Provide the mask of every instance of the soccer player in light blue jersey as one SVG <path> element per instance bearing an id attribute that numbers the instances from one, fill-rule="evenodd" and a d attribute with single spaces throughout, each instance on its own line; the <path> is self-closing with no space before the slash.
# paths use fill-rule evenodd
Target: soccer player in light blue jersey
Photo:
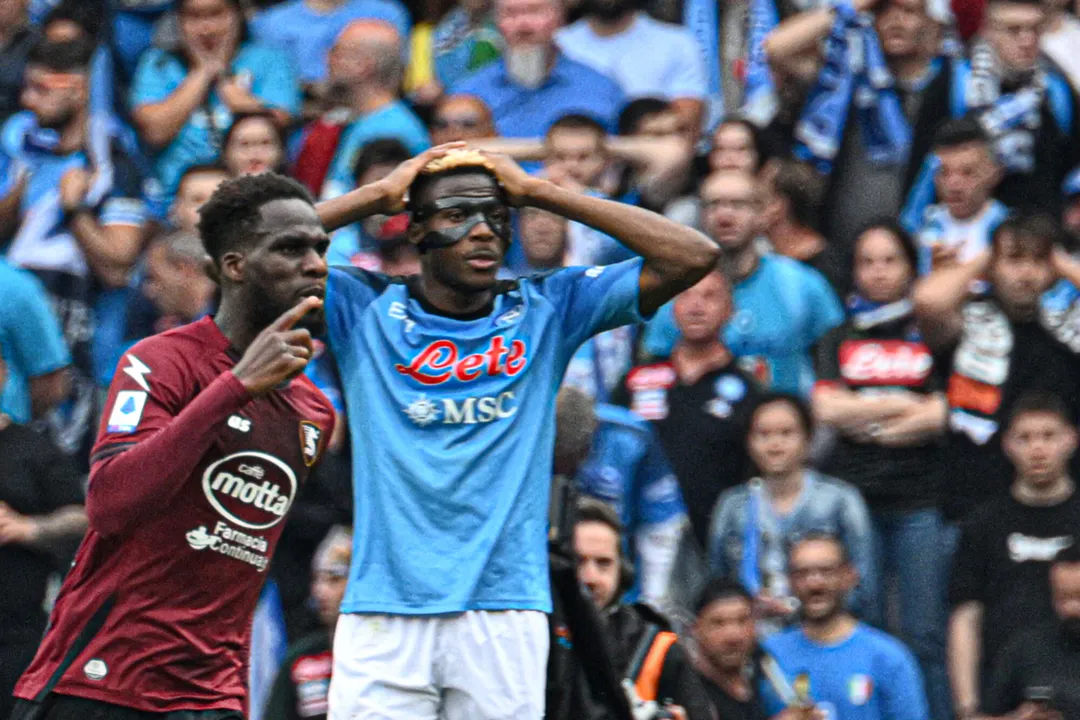
<path id="1" fill-rule="evenodd" d="M 353 562 L 335 640 L 330 716 L 332 720 L 492 719 L 537 720 L 543 716 L 550 599 L 546 538 L 554 435 L 554 399 L 570 357 L 586 338 L 621 325 L 640 322 L 715 266 L 718 248 L 702 234 L 648 211 L 567 191 L 527 174 L 507 157 L 443 146 L 410 160 L 384 179 L 319 206 L 320 217 L 329 229 L 377 213 L 411 212 L 410 238 L 421 251 L 421 274 L 400 280 L 352 268 L 332 268 L 325 301 L 329 344 L 340 370 L 351 427 L 356 500 Z M 615 238 L 640 257 L 608 267 L 570 268 L 508 282 L 496 276 L 511 241 L 511 207 L 534 206 L 585 224 Z"/>

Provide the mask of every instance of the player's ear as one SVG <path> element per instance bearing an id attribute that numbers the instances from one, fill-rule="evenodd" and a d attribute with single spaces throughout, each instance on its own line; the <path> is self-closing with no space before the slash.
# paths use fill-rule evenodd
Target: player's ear
<path id="1" fill-rule="evenodd" d="M 411 217 L 407 232 L 407 238 L 410 243 L 415 246 L 419 246 L 426 233 L 426 230 L 421 222 L 418 221 L 414 218 Z"/>
<path id="2" fill-rule="evenodd" d="M 246 259 L 243 253 L 232 251 L 224 253 L 220 259 L 220 269 L 217 277 L 219 284 L 223 281 L 226 280 L 236 284 L 242 283 L 244 276 L 244 267 Z"/>

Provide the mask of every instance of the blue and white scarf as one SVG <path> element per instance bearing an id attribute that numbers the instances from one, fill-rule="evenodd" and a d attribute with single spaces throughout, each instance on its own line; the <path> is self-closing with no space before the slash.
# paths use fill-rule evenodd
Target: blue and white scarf
<path id="1" fill-rule="evenodd" d="M 856 13 L 850 4 L 843 2 L 835 6 L 837 17 L 826 43 L 824 65 L 810 94 L 795 133 L 795 153 L 800 159 L 812 162 L 822 174 L 829 174 L 839 151 L 850 106 L 854 102 L 856 116 L 870 160 L 876 164 L 892 165 L 906 162 L 911 140 L 911 132 L 870 16 Z"/>
<path id="2" fill-rule="evenodd" d="M 743 108 L 743 115 L 758 127 L 766 127 L 776 115 L 779 105 L 768 61 L 764 48 L 765 39 L 779 23 L 779 15 L 774 0 L 751 0 L 749 11 L 748 52 L 746 83 L 746 96 Z"/>
<path id="3" fill-rule="evenodd" d="M 980 124 L 993 142 L 997 157 L 1009 173 L 1028 173 L 1033 170 L 1035 137 L 1041 124 L 1041 108 L 1046 92 L 1047 77 L 1042 70 L 1036 70 L 1032 82 L 1014 93 L 1002 95 L 1001 90 L 1001 69 L 995 52 L 987 43 L 979 43 L 972 49 L 970 71 L 965 90 L 965 104 L 968 109 L 979 113 Z"/>
<path id="4" fill-rule="evenodd" d="M 23 220 L 7 251 L 7 257 L 13 263 L 21 266 L 62 271 L 78 276 L 85 276 L 88 272 L 86 260 L 75 238 L 65 229 L 58 230 L 63 218 L 59 187 L 47 191 L 25 212 Z M 89 118 L 86 145 L 84 152 L 90 169 L 94 172 L 93 181 L 87 192 L 84 204 L 90 207 L 97 207 L 112 189 L 114 178 L 114 171 L 111 158 L 111 144 L 117 132 L 117 121 L 109 115 L 97 115 Z M 39 128 L 35 123 L 28 126 L 10 171 L 14 176 L 29 170 L 32 154 L 53 151 L 60 142 L 57 131 Z"/>
<path id="5" fill-rule="evenodd" d="M 708 126 L 709 130 L 716 125 L 724 114 L 724 103 L 719 42 L 720 36 L 720 25 L 719 4 L 717 0 L 686 0 L 684 4 L 683 23 L 695 36 L 703 52 L 708 81 L 710 100 Z"/>

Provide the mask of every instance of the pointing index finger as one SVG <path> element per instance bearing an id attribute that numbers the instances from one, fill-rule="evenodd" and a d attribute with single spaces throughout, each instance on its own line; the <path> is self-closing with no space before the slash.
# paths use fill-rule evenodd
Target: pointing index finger
<path id="1" fill-rule="evenodd" d="M 309 312 L 317 307 L 321 307 L 323 303 L 322 299 L 314 296 L 308 296 L 284 313 L 269 326 L 269 329 L 279 332 L 289 330 Z"/>

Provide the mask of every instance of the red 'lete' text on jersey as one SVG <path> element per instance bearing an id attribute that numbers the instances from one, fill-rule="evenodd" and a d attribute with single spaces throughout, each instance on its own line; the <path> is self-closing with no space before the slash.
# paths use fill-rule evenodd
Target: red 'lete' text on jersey
<path id="1" fill-rule="evenodd" d="M 252 616 L 287 512 L 332 433 L 333 411 L 327 398 L 302 374 L 284 387 L 250 400 L 236 379 L 226 375 L 239 359 L 210 318 L 140 342 L 123 357 L 113 381 L 92 458 L 91 493 L 101 464 L 115 462 L 142 443 L 168 436 L 160 434 L 200 393 L 222 376 L 208 394 L 225 388 L 218 418 L 206 418 L 199 432 L 210 433 L 209 451 L 189 460 L 195 468 L 170 500 L 130 520 L 120 533 L 98 534 L 90 502 L 91 528 L 61 589 L 43 644 L 15 690 L 18 697 L 40 700 L 50 691 L 157 712 L 185 709 L 246 709 L 246 673 Z M 144 483 L 149 472 L 165 473 L 173 454 L 165 450 L 140 469 L 118 477 L 124 485 Z M 170 443 L 178 458 L 194 439 L 181 436 Z"/>

